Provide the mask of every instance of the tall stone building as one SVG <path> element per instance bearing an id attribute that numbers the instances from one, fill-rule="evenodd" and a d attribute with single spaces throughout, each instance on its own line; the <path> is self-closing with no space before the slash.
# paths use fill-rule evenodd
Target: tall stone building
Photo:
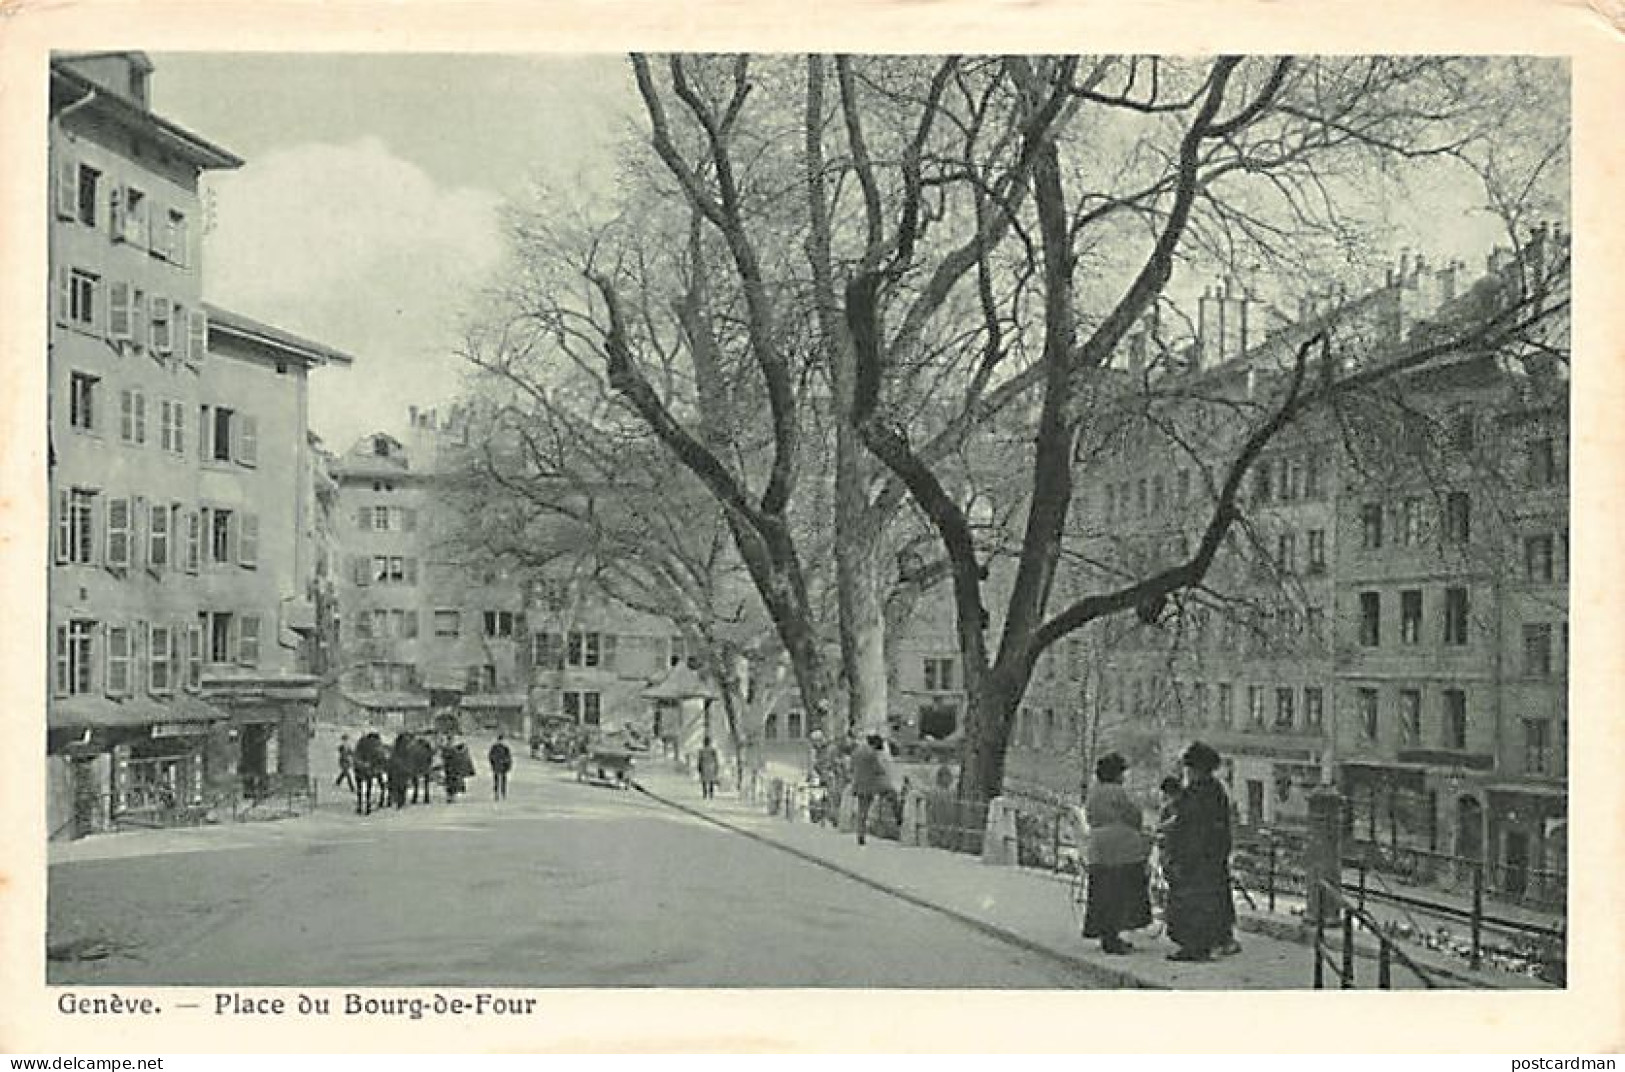
<path id="1" fill-rule="evenodd" d="M 305 743 L 316 693 L 298 652 L 312 625 L 304 576 L 311 567 L 303 515 L 310 468 L 306 423 L 309 369 L 350 359 L 334 350 L 203 303 L 199 250 L 201 174 L 240 165 L 239 158 L 149 111 L 147 93 L 152 66 L 140 52 L 59 56 L 51 65 L 49 256 L 53 291 L 48 365 L 53 553 L 49 582 L 51 700 L 47 711 L 49 814 L 51 836 L 70 836 L 133 822 L 160 822 L 177 807 L 203 804 L 222 793 L 260 793 L 305 775 Z"/>

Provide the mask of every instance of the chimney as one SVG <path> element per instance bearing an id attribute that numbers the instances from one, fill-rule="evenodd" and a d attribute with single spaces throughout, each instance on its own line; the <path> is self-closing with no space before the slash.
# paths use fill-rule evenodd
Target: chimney
<path id="1" fill-rule="evenodd" d="M 418 409 L 414 404 L 409 407 L 409 426 L 415 429 L 419 424 L 419 413 Z"/>

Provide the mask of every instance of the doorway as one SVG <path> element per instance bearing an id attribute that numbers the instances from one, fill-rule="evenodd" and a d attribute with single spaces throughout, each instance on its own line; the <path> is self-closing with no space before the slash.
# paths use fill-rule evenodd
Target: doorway
<path id="1" fill-rule="evenodd" d="M 1530 847 L 1529 836 L 1525 831 L 1513 829 L 1506 832 L 1505 839 L 1505 864 L 1503 878 L 1503 891 L 1512 898 L 1522 898 L 1527 891 L 1530 856 Z"/>

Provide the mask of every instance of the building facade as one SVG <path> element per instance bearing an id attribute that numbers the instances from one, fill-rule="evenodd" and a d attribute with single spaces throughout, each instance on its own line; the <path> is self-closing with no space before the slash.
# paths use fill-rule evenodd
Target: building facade
<path id="1" fill-rule="evenodd" d="M 304 778 L 304 746 L 315 694 L 297 651 L 309 624 L 304 577 L 310 565 L 302 518 L 309 468 L 306 414 L 309 369 L 346 356 L 203 303 L 198 246 L 201 172 L 238 166 L 238 158 L 152 114 L 146 105 L 151 64 L 137 52 L 57 58 L 52 65 L 50 268 L 54 284 L 49 369 L 53 554 L 49 582 L 51 699 L 47 714 L 49 807 L 51 836 L 69 836 L 159 817 L 179 806 L 201 806 L 223 792 L 263 793 L 280 778 Z"/>

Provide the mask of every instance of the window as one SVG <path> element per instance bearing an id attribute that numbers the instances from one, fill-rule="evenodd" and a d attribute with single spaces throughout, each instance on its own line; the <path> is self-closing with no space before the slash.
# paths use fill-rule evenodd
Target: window
<path id="1" fill-rule="evenodd" d="M 770 713 L 764 721 L 763 730 L 763 736 L 765 740 L 776 740 L 778 737 L 778 717 L 776 713 Z"/>
<path id="2" fill-rule="evenodd" d="M 1358 707 L 1363 738 L 1368 742 L 1376 742 L 1378 738 L 1378 713 L 1378 691 L 1373 688 L 1360 688 L 1357 693 Z"/>
<path id="3" fill-rule="evenodd" d="M 129 566 L 131 559 L 131 504 L 129 499 L 119 498 L 108 500 L 106 512 L 107 531 L 105 561 L 107 566 L 124 568 Z"/>
<path id="4" fill-rule="evenodd" d="M 928 657 L 923 660 L 924 670 L 924 687 L 927 692 L 952 691 L 955 687 L 955 660 L 951 658 L 936 658 Z"/>
<path id="5" fill-rule="evenodd" d="M 1549 722 L 1543 719 L 1524 719 L 1524 768 L 1527 773 L 1546 773 L 1550 760 L 1550 747 Z"/>
<path id="6" fill-rule="evenodd" d="M 1442 744 L 1446 749 L 1463 750 L 1467 745 L 1467 716 L 1465 691 L 1458 689 L 1446 689 L 1443 693 Z"/>
<path id="7" fill-rule="evenodd" d="M 1528 481 L 1533 486 L 1540 487 L 1552 485 L 1556 482 L 1556 460 L 1553 440 L 1548 437 L 1531 440 L 1527 446 L 1527 463 Z"/>
<path id="8" fill-rule="evenodd" d="M 1381 605 L 1380 594 L 1375 592 L 1362 592 L 1360 596 L 1360 645 L 1368 647 L 1380 646 L 1380 631 Z"/>
<path id="9" fill-rule="evenodd" d="M 1295 690 L 1288 687 L 1276 688 L 1276 700 L 1275 729 L 1280 730 L 1291 730 L 1295 724 Z"/>
<path id="10" fill-rule="evenodd" d="M 666 663 L 668 667 L 675 667 L 689 661 L 689 655 L 687 638 L 679 634 L 667 636 Z"/>
<path id="11" fill-rule="evenodd" d="M 150 568 L 162 570 L 170 564 L 170 555 L 171 511 L 169 506 L 155 504 L 150 507 L 148 535 L 149 541 L 147 563 Z"/>
<path id="12" fill-rule="evenodd" d="M 399 556 L 373 556 L 371 577 L 377 584 L 393 583 L 416 584 L 416 559 Z M 507 635 L 511 636 L 511 628 Z M 486 635 L 495 635 L 488 632 Z"/>
<path id="13" fill-rule="evenodd" d="M 188 265 L 189 237 L 187 217 L 178 210 L 170 209 L 167 214 L 165 232 L 161 254 L 173 264 L 183 267 Z"/>
<path id="14" fill-rule="evenodd" d="M 1322 687 L 1306 687 L 1304 691 L 1304 729 L 1309 732 L 1319 732 L 1324 726 L 1324 695 Z"/>
<path id="15" fill-rule="evenodd" d="M 1196 682 L 1192 688 L 1192 696 L 1191 711 L 1194 724 L 1199 727 L 1205 725 L 1208 717 L 1208 685 L 1204 682 Z"/>
<path id="16" fill-rule="evenodd" d="M 1471 501 L 1467 492 L 1450 492 L 1446 500 L 1445 537 L 1448 543 L 1462 545 L 1469 543 L 1471 536 Z"/>
<path id="17" fill-rule="evenodd" d="M 605 658 L 612 646 L 612 639 L 596 632 L 572 632 L 567 636 L 566 651 L 566 662 L 568 666 L 578 668 L 610 667 L 613 659 Z"/>
<path id="18" fill-rule="evenodd" d="M 217 564 L 232 563 L 235 559 L 235 527 L 233 521 L 233 511 L 215 508 L 207 511 L 209 531 L 209 562 Z"/>
<path id="19" fill-rule="evenodd" d="M 260 660 L 260 616 L 255 614 L 243 614 L 239 620 L 237 663 L 247 667 L 257 667 Z"/>
<path id="20" fill-rule="evenodd" d="M 168 354 L 174 350 L 174 330 L 175 308 L 171 299 L 154 295 L 150 302 L 150 316 L 151 348 L 159 353 Z"/>
<path id="21" fill-rule="evenodd" d="M 460 611 L 453 609 L 436 609 L 433 618 L 435 637 L 457 637 L 460 633 Z"/>
<path id="22" fill-rule="evenodd" d="M 106 690 L 109 696 L 125 696 L 131 693 L 131 633 L 127 627 L 109 627 L 107 631 L 107 646 Z"/>
<path id="23" fill-rule="evenodd" d="M 76 326 L 94 330 L 99 326 L 101 281 L 98 275 L 76 268 L 68 271 L 65 278 L 65 291 L 59 300 L 67 322 Z"/>
<path id="24" fill-rule="evenodd" d="M 139 445 L 144 445 L 146 441 L 146 400 L 144 392 L 139 390 L 127 389 L 120 392 L 120 437 L 123 442 Z"/>
<path id="25" fill-rule="evenodd" d="M 88 374 L 76 372 L 71 375 L 70 386 L 70 427 L 90 431 L 96 431 L 96 397 L 98 392 L 99 378 Z"/>
<path id="26" fill-rule="evenodd" d="M 58 493 L 58 543 L 57 558 L 59 562 L 86 565 L 94 561 L 94 513 L 95 491 L 77 488 Z"/>
<path id="27" fill-rule="evenodd" d="M 183 453 L 185 448 L 184 417 L 186 408 L 181 402 L 161 399 L 160 410 L 161 423 L 160 438 L 160 446 L 165 451 L 177 454 Z"/>
<path id="28" fill-rule="evenodd" d="M 56 691 L 58 695 L 79 695 L 89 693 L 93 685 L 92 662 L 92 639 L 96 623 L 89 620 L 73 620 L 56 629 Z"/>
<path id="29" fill-rule="evenodd" d="M 1322 493 L 1322 484 L 1320 462 L 1318 456 L 1310 453 L 1305 459 L 1304 468 L 1304 494 L 1306 498 L 1314 499 L 1320 497 Z"/>
<path id="30" fill-rule="evenodd" d="M 1220 683 L 1217 687 L 1217 715 L 1219 726 L 1228 727 L 1233 724 L 1233 686 L 1228 683 Z"/>
<path id="31" fill-rule="evenodd" d="M 1553 537 L 1548 534 L 1526 537 L 1524 546 L 1525 556 L 1526 579 L 1532 582 L 1550 583 L 1554 578 L 1554 566 Z"/>
<path id="32" fill-rule="evenodd" d="M 136 188 L 126 186 L 123 191 L 122 205 L 114 220 L 114 237 L 118 240 L 143 247 L 150 245 L 148 200 L 144 192 Z M 121 214 L 122 220 L 116 218 Z"/>
<path id="33" fill-rule="evenodd" d="M 233 662 L 233 636 L 234 626 L 233 615 L 228 612 L 213 612 L 205 615 L 208 625 L 208 639 L 209 661 L 216 664 Z"/>
<path id="34" fill-rule="evenodd" d="M 1523 627 L 1524 675 L 1534 677 L 1549 677 L 1552 673 L 1553 663 L 1552 626 L 1547 623 L 1526 623 Z"/>
<path id="35" fill-rule="evenodd" d="M 1401 592 L 1401 644 L 1414 646 L 1420 643 L 1423 613 L 1422 591 L 1418 590 L 1406 590 Z"/>
<path id="36" fill-rule="evenodd" d="M 1325 642 L 1325 613 L 1323 608 L 1318 606 L 1310 606 L 1305 608 L 1304 616 L 1305 634 L 1310 645 L 1316 648 L 1323 646 Z"/>
<path id="37" fill-rule="evenodd" d="M 1325 532 L 1321 529 L 1310 529 L 1307 534 L 1307 572 L 1311 574 L 1319 574 L 1324 572 L 1326 568 L 1325 545 Z"/>
<path id="38" fill-rule="evenodd" d="M 489 638 L 511 639 L 514 634 L 514 614 L 509 611 L 485 611 L 483 617 L 484 631 L 483 635 Z M 572 661 L 572 665 L 581 665 L 576 661 Z"/>
<path id="39" fill-rule="evenodd" d="M 363 609 L 355 617 L 355 635 L 361 639 L 370 639 L 375 637 L 374 614 Z"/>
<path id="40" fill-rule="evenodd" d="M 1402 689 L 1399 693 L 1399 708 L 1398 712 L 1400 737 L 1401 744 L 1413 746 L 1419 745 L 1421 740 L 1420 721 L 1421 695 L 1419 690 L 1411 689 Z"/>
<path id="41" fill-rule="evenodd" d="M 78 168 L 77 185 L 77 218 L 80 223 L 93 227 L 97 225 L 97 214 L 100 192 L 101 171 L 82 163 Z"/>
<path id="42" fill-rule="evenodd" d="M 208 454 L 214 461 L 232 461 L 232 456 L 235 412 L 229 408 L 217 406 L 213 408 L 211 431 L 212 449 Z"/>
<path id="43" fill-rule="evenodd" d="M 188 573 L 197 573 L 200 567 L 202 540 L 202 514 L 196 510 L 187 511 L 187 528 L 185 562 L 185 568 Z"/>
<path id="44" fill-rule="evenodd" d="M 154 624 L 149 631 L 149 690 L 154 693 L 167 693 L 173 689 L 173 645 L 171 628 Z"/>
<path id="45" fill-rule="evenodd" d="M 600 724 L 600 694 L 595 692 L 564 691 L 563 696 L 563 714 L 581 724 L 595 726 Z"/>
<path id="46" fill-rule="evenodd" d="M 1419 546 L 1422 541 L 1422 512 L 1420 500 L 1413 498 L 1407 498 L 1402 501 L 1400 509 L 1400 539 L 1403 546 Z"/>
<path id="47" fill-rule="evenodd" d="M 1445 591 L 1444 641 L 1446 645 L 1465 646 L 1468 642 L 1468 590 L 1460 587 L 1449 587 Z"/>
<path id="48" fill-rule="evenodd" d="M 1278 534 L 1277 547 L 1277 566 L 1283 573 L 1291 573 L 1295 571 L 1296 562 L 1295 545 L 1295 534 L 1290 532 Z"/>
<path id="49" fill-rule="evenodd" d="M 1381 504 L 1368 504 L 1361 506 L 1362 548 L 1368 550 L 1381 549 L 1383 542 L 1383 509 Z"/>
<path id="50" fill-rule="evenodd" d="M 1253 502 L 1258 503 L 1268 503 L 1272 496 L 1272 478 L 1273 462 L 1267 461 L 1260 462 L 1254 474 Z"/>
<path id="51" fill-rule="evenodd" d="M 1256 686 L 1249 686 L 1248 693 L 1249 723 L 1255 727 L 1262 727 L 1265 722 L 1264 692 L 1263 688 Z"/>

